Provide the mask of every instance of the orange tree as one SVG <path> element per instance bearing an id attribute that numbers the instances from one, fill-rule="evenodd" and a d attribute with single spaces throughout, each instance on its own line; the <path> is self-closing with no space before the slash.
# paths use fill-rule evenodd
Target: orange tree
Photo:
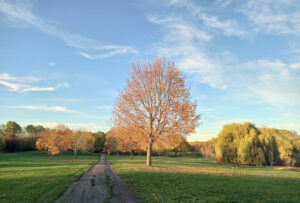
<path id="1" fill-rule="evenodd" d="M 132 127 L 121 127 L 117 128 L 115 137 L 116 141 L 116 144 L 118 151 L 125 152 L 129 152 L 131 155 L 131 161 L 133 158 L 133 153 L 138 151 L 142 151 L 143 143 L 146 143 L 144 142 L 144 138 L 142 135 L 141 131 L 136 128 Z"/>
<path id="2" fill-rule="evenodd" d="M 179 71 L 175 65 L 162 58 L 158 58 L 152 63 L 142 66 L 137 64 L 133 64 L 133 71 L 131 74 L 123 91 L 119 92 L 114 110 L 114 122 L 116 126 L 134 127 L 140 130 L 142 134 L 147 140 L 147 159 L 146 164 L 151 166 L 151 160 L 152 146 L 155 141 L 163 136 L 171 134 L 187 135 L 193 132 L 197 126 L 200 115 L 196 114 L 197 105 L 191 101 L 190 93 L 189 89 L 185 87 L 185 80 L 183 74 Z"/>
<path id="3" fill-rule="evenodd" d="M 36 143 L 36 146 L 38 150 L 47 150 L 48 152 L 51 156 L 50 160 L 52 160 L 54 155 L 60 154 L 63 151 L 67 151 L 65 150 L 71 149 L 72 145 L 71 138 L 72 131 L 70 130 L 66 127 L 62 125 L 58 125 L 57 128 L 49 130 L 48 129 L 41 132 L 40 133 L 39 137 Z"/>

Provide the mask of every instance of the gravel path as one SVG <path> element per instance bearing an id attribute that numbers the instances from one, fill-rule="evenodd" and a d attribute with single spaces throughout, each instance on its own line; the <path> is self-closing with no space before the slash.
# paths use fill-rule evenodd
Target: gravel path
<path id="1" fill-rule="evenodd" d="M 56 199 L 55 203 L 79 203 L 110 202 L 115 203 L 122 202 L 130 202 L 134 203 L 139 201 L 135 196 L 130 190 L 124 181 L 117 175 L 115 171 L 106 159 L 103 153 L 99 162 L 95 165 L 81 177 L 79 181 L 72 183 L 62 196 L 57 200 Z"/>

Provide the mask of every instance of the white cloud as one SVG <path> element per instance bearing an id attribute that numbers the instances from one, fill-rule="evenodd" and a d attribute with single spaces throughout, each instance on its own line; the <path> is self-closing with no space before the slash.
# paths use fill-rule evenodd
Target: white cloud
<path id="1" fill-rule="evenodd" d="M 300 105 L 300 75 L 293 69 L 289 63 L 285 63 L 279 60 L 253 60 L 245 63 L 237 63 L 227 66 L 223 64 L 222 69 L 227 71 L 222 71 L 222 78 L 224 78 L 224 83 L 227 85 L 228 89 L 237 100 L 241 100 L 247 103 L 261 103 L 265 102 L 272 105 L 288 105 L 295 106 Z"/>
<path id="2" fill-rule="evenodd" d="M 110 119 L 108 117 L 98 116 L 90 114 L 83 112 L 78 111 L 70 109 L 64 106 L 55 106 L 37 105 L 19 105 L 17 106 L 9 106 L 9 108 L 20 109 L 24 109 L 38 111 L 48 111 L 64 113 L 70 113 L 79 117 L 95 119 L 102 120 L 106 120 Z"/>
<path id="3" fill-rule="evenodd" d="M 52 67 L 56 65 L 56 63 L 52 62 L 48 63 L 48 65 Z"/>
<path id="4" fill-rule="evenodd" d="M 296 35 L 300 33 L 300 5 L 298 0 L 276 0 L 278 1 L 266 0 L 257 1 L 255 0 L 251 0 L 247 1 L 243 1 L 246 2 L 236 10 L 242 13 L 247 17 L 254 28 L 255 31 L 261 31 L 270 33 L 287 34 L 296 34 Z"/>
<path id="5" fill-rule="evenodd" d="M 1 75 L 0 73 L 0 79 L 2 80 L 11 81 L 18 82 L 22 82 L 29 83 L 36 82 L 40 81 L 40 79 L 35 77 L 15 77 L 11 75 L 6 73 L 2 73 Z"/>
<path id="6" fill-rule="evenodd" d="M 51 111 L 58 112 L 67 112 L 74 113 L 75 111 L 67 109 L 66 107 L 62 106 L 45 106 L 39 105 L 35 106 L 31 105 L 22 105 L 20 106 L 8 106 L 11 108 L 23 109 L 34 110 Z"/>
<path id="7" fill-rule="evenodd" d="M 64 125 L 68 126 L 70 129 L 75 130 L 79 130 L 95 132 L 100 131 L 107 132 L 110 128 L 110 126 L 106 125 L 108 126 L 99 125 L 92 123 L 64 123 Z M 33 125 L 41 125 L 48 128 L 54 128 L 60 123 L 54 122 L 34 122 Z"/>
<path id="8" fill-rule="evenodd" d="M 247 33 L 238 27 L 240 27 L 240 24 L 239 26 L 236 20 L 229 19 L 231 20 L 222 20 L 224 21 L 219 20 L 217 16 L 210 16 L 204 13 L 199 17 L 203 22 L 205 25 L 209 27 L 218 29 L 222 31 L 225 36 L 236 36 L 241 37 L 246 35 Z"/>
<path id="9" fill-rule="evenodd" d="M 74 34 L 63 30 L 48 22 L 40 17 L 36 15 L 32 12 L 32 5 L 27 4 L 20 2 L 9 2 L 4 0 L 0 0 L 0 12 L 6 16 L 9 21 L 15 25 L 22 25 L 19 27 L 24 28 L 24 24 L 35 28 L 45 33 L 58 38 L 64 41 L 68 46 L 76 48 L 80 50 L 92 50 L 94 51 L 99 50 L 103 50 L 107 49 L 107 53 L 96 54 L 95 56 L 90 56 L 90 58 L 88 54 L 80 54 L 89 59 L 100 59 L 110 57 L 119 54 L 134 54 L 138 52 L 132 47 L 116 45 L 104 45 L 97 41 L 78 34 Z M 105 57 L 101 57 L 102 54 Z M 105 49 L 102 48 L 106 47 Z"/>
<path id="10" fill-rule="evenodd" d="M 156 24 L 160 24 L 173 23 L 177 22 L 183 19 L 180 19 L 182 18 L 167 16 L 169 17 L 162 18 L 164 17 L 158 17 L 154 15 L 149 15 L 147 18 L 148 21 Z"/>
<path id="11" fill-rule="evenodd" d="M 119 46 L 110 46 L 104 49 L 102 48 L 98 48 L 95 50 L 105 50 L 105 52 L 101 54 L 89 54 L 85 52 L 81 51 L 79 51 L 79 54 L 84 57 L 90 59 L 102 59 L 111 57 L 115 55 L 123 54 L 138 53 L 137 50 L 133 49 L 132 47 L 126 46 L 121 47 Z"/>
<path id="12" fill-rule="evenodd" d="M 223 84 L 223 80 L 221 77 L 221 73 L 222 71 L 219 66 L 217 61 L 212 60 L 205 50 L 205 44 L 211 40 L 211 36 L 204 31 L 201 30 L 194 25 L 190 25 L 183 21 L 179 22 L 172 22 L 161 20 L 168 23 L 163 24 L 163 36 L 161 42 L 155 45 L 153 49 L 157 54 L 161 56 L 165 56 L 171 59 L 176 61 L 179 68 L 189 74 L 196 76 L 197 80 L 200 82 L 208 84 L 213 87 L 214 87 L 223 89 L 227 87 Z"/>
<path id="13" fill-rule="evenodd" d="M 60 83 L 55 86 L 49 87 L 34 86 L 29 84 L 30 83 L 34 83 L 40 81 L 40 79 L 39 78 L 31 77 L 16 77 L 6 73 L 2 73 L 1 75 L 0 73 L 0 85 L 4 86 L 9 88 L 10 91 L 14 91 L 22 93 L 23 92 L 28 92 L 32 91 L 33 92 L 50 91 L 54 91 L 60 88 L 67 87 L 71 86 L 67 83 Z"/>
<path id="14" fill-rule="evenodd" d="M 296 63 L 290 64 L 290 68 L 297 70 L 300 70 L 300 62 L 298 63 Z"/>
<path id="15" fill-rule="evenodd" d="M 231 19 L 223 20 L 217 16 L 206 14 L 207 9 L 199 7 L 191 1 L 169 1 L 170 6 L 183 8 L 186 10 L 175 17 L 171 10 L 162 12 L 164 17 L 158 18 L 158 14 L 148 16 L 148 21 L 162 26 L 162 37 L 160 42 L 155 44 L 153 48 L 154 52 L 158 55 L 165 56 L 174 61 L 179 68 L 187 74 L 191 75 L 195 81 L 206 84 L 212 87 L 225 90 L 233 95 L 236 99 L 254 103 L 259 103 L 266 102 L 273 105 L 300 105 L 300 87 L 299 64 L 299 60 L 287 62 L 279 60 L 271 60 L 267 59 L 244 62 L 239 61 L 237 57 L 230 52 L 226 51 L 213 53 L 207 48 L 213 40 L 215 32 L 211 32 L 210 28 L 222 31 L 224 35 L 241 37 L 248 34 L 241 29 L 240 22 Z M 283 20 L 282 24 L 290 24 Z M 281 11 L 279 5 L 276 9 Z M 258 8 L 260 3 L 252 2 L 257 4 Z M 272 1 L 266 1 L 271 4 Z M 267 13 L 261 12 L 263 15 Z M 267 4 L 264 1 L 263 5 Z"/>

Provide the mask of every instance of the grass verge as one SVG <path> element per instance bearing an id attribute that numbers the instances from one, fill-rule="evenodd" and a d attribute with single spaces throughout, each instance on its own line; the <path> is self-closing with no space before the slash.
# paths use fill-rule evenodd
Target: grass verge
<path id="1" fill-rule="evenodd" d="M 129 156 L 107 156 L 107 158 L 122 178 L 126 180 L 129 186 L 137 196 L 141 202 L 222 202 L 226 201 L 243 202 L 247 201 L 254 202 L 300 202 L 300 195 L 299 191 L 300 185 L 300 168 L 267 167 L 233 167 L 232 165 L 224 164 L 206 160 L 200 157 L 153 157 L 153 166 L 149 167 L 145 166 L 145 157 L 141 156 L 137 156 L 131 161 Z"/>
<path id="2" fill-rule="evenodd" d="M 98 154 L 83 154 L 79 153 L 78 159 L 73 159 L 73 152 L 66 152 L 60 155 L 54 157 L 53 161 L 49 161 L 49 157 L 46 152 L 37 151 L 33 152 L 7 153 L 0 153 L 0 202 L 51 202 L 58 198 L 72 182 L 77 181 L 84 172 L 85 172 L 100 159 Z"/>

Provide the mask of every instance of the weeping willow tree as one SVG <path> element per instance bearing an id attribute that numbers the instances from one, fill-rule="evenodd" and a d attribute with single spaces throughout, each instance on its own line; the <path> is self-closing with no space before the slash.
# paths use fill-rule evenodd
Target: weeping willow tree
<path id="1" fill-rule="evenodd" d="M 243 164 L 244 165 L 253 165 L 257 166 L 266 165 L 282 165 L 289 166 L 300 165 L 300 136 L 295 132 L 285 130 L 281 130 L 273 128 L 256 128 L 254 124 L 247 122 L 242 124 L 236 123 L 224 125 L 215 142 L 215 151 L 209 157 L 215 157 L 216 160 L 237 165 Z M 210 143 L 206 142 L 204 148 Z"/>
<path id="2" fill-rule="evenodd" d="M 265 156 L 266 165 L 270 165 L 271 166 L 279 164 L 280 160 L 279 156 L 278 145 L 276 139 L 277 136 L 278 138 L 278 130 L 273 128 L 263 128 L 261 129 L 260 130 L 261 134 L 259 138 L 262 145 L 263 152 Z"/>
<path id="3" fill-rule="evenodd" d="M 300 152 L 299 146 L 300 142 L 300 139 L 298 135 L 294 132 L 293 132 L 286 130 L 277 130 L 276 132 L 277 134 L 276 139 L 278 144 L 279 156 L 281 161 L 283 165 L 289 166 L 293 166 L 297 163 L 295 162 L 300 162 L 299 154 Z"/>
<path id="4" fill-rule="evenodd" d="M 243 164 L 244 165 L 254 165 L 259 166 L 265 164 L 265 159 L 263 151 L 262 145 L 259 139 L 259 130 L 252 124 L 247 122 L 243 124 L 238 124 L 236 123 L 224 125 L 222 130 L 218 136 L 217 140 L 216 149 L 217 158 L 225 162 L 230 163 L 237 165 Z"/>

